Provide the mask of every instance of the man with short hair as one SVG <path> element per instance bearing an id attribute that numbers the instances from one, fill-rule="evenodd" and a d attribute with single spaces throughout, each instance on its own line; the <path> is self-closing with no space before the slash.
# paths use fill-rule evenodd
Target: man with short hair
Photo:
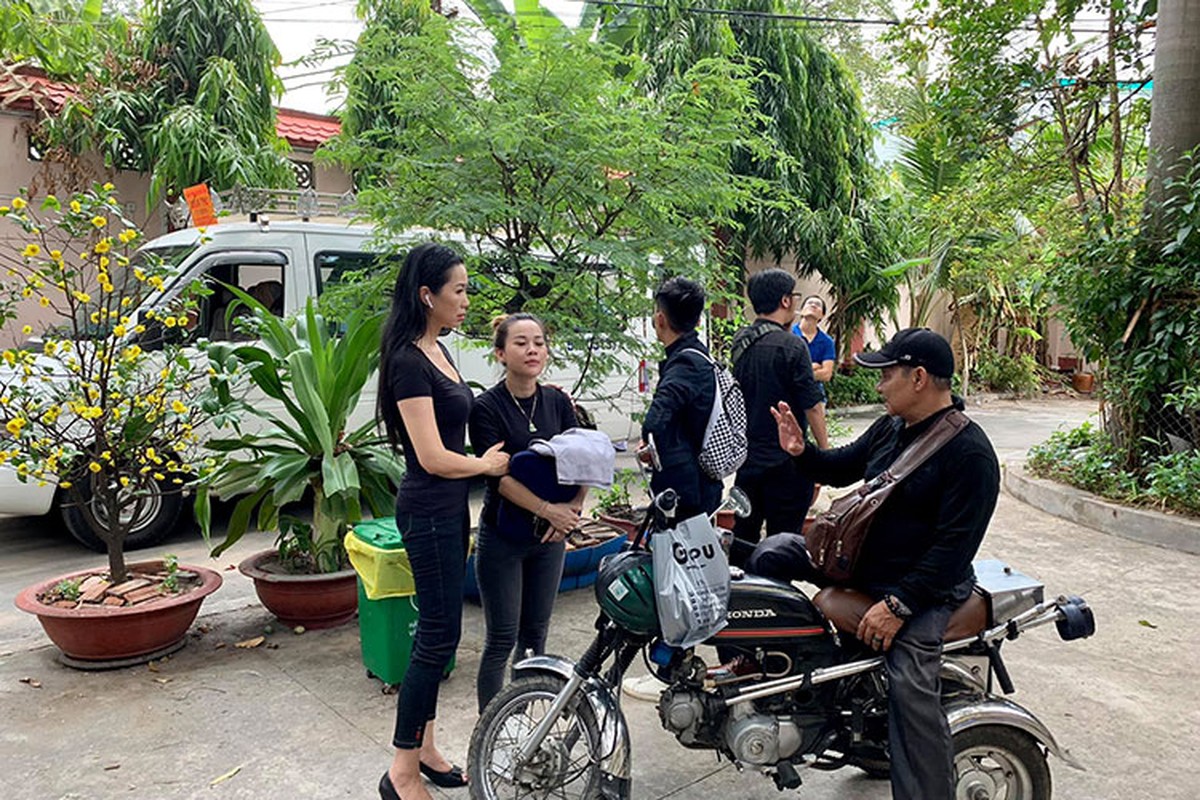
<path id="1" fill-rule="evenodd" d="M 822 404 L 827 400 L 825 384 L 831 382 L 836 364 L 836 342 L 828 333 L 820 329 L 819 325 L 826 315 L 826 305 L 824 299 L 817 295 L 807 295 L 800 304 L 798 313 L 799 319 L 792 327 L 792 333 L 804 339 L 808 346 L 812 363 L 814 375 L 822 395 Z"/>
<path id="2" fill-rule="evenodd" d="M 941 707 L 939 674 L 943 639 L 950 615 L 971 593 L 975 579 L 972 564 L 998 499 L 999 465 L 990 441 L 978 425 L 972 421 L 898 484 L 873 517 L 848 586 L 864 593 L 875 602 L 865 611 L 856 633 L 864 644 L 883 654 L 888 681 L 890 768 L 893 797 L 900 800 L 949 800 L 954 797 L 952 744 L 948 725 Z M 898 333 L 878 352 L 855 355 L 859 365 L 882 370 L 878 386 L 888 411 L 852 444 L 821 452 L 805 446 L 802 430 L 789 406 L 781 403 L 775 411 L 780 447 L 793 456 L 799 472 L 838 487 L 877 477 L 892 465 L 902 452 L 952 409 L 963 410 L 963 401 L 950 393 L 955 360 L 947 340 L 929 329 L 909 328 Z M 822 585 L 827 582 L 813 569 L 801 536 L 768 538 L 747 561 L 748 571 L 784 580 L 805 579 Z"/>
<path id="3" fill-rule="evenodd" d="M 721 503 L 722 483 L 710 477 L 700 468 L 698 460 L 715 399 L 716 379 L 707 348 L 700 340 L 696 330 L 705 307 L 706 297 L 703 287 L 688 278 L 676 277 L 665 281 L 656 292 L 653 322 L 656 337 L 665 347 L 666 357 L 659 365 L 659 380 L 642 426 L 643 443 L 654 442 L 659 466 L 651 477 L 651 490 L 657 494 L 669 487 L 679 494 L 675 518 L 681 520 L 700 513 L 712 514 Z"/>
<path id="4" fill-rule="evenodd" d="M 769 269 L 750 275 L 746 291 L 757 317 L 754 323 L 736 333 L 731 348 L 732 371 L 742 390 L 747 414 L 748 457 L 735 478 L 735 485 L 745 491 L 752 505 L 752 514 L 735 522 L 731 563 L 741 565 L 759 539 L 765 521 L 768 536 L 783 532 L 800 532 L 813 495 L 813 483 L 796 472 L 794 461 L 779 448 L 777 428 L 770 410 L 781 401 L 803 411 L 819 448 L 829 447 L 820 393 L 814 377 L 808 349 L 802 340 L 789 334 L 789 327 L 795 315 L 795 276 L 782 269 Z"/>

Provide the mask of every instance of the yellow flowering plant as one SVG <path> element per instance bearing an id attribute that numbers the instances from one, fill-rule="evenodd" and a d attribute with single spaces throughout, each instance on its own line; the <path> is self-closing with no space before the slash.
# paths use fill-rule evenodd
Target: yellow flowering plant
<path id="1" fill-rule="evenodd" d="M 110 187 L 97 185 L 62 200 L 52 195 L 36 199 L 24 190 L 0 214 L 26 235 L 16 248 L 1 251 L 0 325 L 8 340 L 37 337 L 0 351 L 0 469 L 14 470 L 20 480 L 43 486 L 57 485 L 57 502 L 67 528 L 85 545 L 107 553 L 113 581 L 125 580 L 124 549 L 152 545 L 171 532 L 184 505 L 183 492 L 204 471 L 196 429 L 207 417 L 202 399 L 209 384 L 207 365 L 183 348 L 183 338 L 139 317 L 139 305 L 175 278 L 170 265 L 146 252 L 136 252 L 143 236 L 123 215 Z M 176 320 L 187 320 L 204 289 L 187 285 L 170 308 Z"/>

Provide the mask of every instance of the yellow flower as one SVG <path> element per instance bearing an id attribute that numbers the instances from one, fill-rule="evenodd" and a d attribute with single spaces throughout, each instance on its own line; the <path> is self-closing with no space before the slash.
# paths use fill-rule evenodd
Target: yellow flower
<path id="1" fill-rule="evenodd" d="M 50 256 L 52 260 L 57 261 L 61 261 L 63 256 L 60 250 L 55 249 L 50 251 Z"/>
<path id="2" fill-rule="evenodd" d="M 181 327 L 186 327 L 188 323 L 188 318 L 186 314 L 181 314 L 177 319 L 177 324 Z"/>
<path id="3" fill-rule="evenodd" d="M 21 197 L 17 197 L 12 200 L 11 206 L 15 210 L 22 210 L 27 206 L 27 202 Z"/>
<path id="4" fill-rule="evenodd" d="M 187 406 L 177 399 L 172 402 L 172 409 L 175 413 L 180 414 L 185 414 L 188 410 Z"/>
<path id="5" fill-rule="evenodd" d="M 139 324 L 134 327 L 135 334 L 140 334 L 144 333 L 146 329 L 144 325 Z"/>
<path id="6" fill-rule="evenodd" d="M 165 480 L 165 474 L 158 472 L 153 473 L 153 478 L 157 481 L 161 481 Z"/>
<path id="7" fill-rule="evenodd" d="M 109 192 L 114 190 L 115 186 L 110 182 L 106 182 L 102 187 L 103 191 Z"/>
<path id="8" fill-rule="evenodd" d="M 130 479 L 126 476 L 121 476 L 119 479 L 120 485 L 123 487 L 128 487 L 130 483 Z"/>
<path id="9" fill-rule="evenodd" d="M 111 238 L 106 238 L 99 241 L 94 248 L 94 252 L 101 255 L 107 253 L 111 250 Z"/>
<path id="10" fill-rule="evenodd" d="M 118 238 L 122 244 L 128 244 L 138 237 L 138 232 L 133 229 L 125 229 L 118 236 Z"/>
<path id="11" fill-rule="evenodd" d="M 98 463 L 94 461 L 89 463 L 88 468 L 92 473 L 98 473 L 102 470 L 102 466 Z"/>
<path id="12" fill-rule="evenodd" d="M 73 484 L 69 481 L 63 481 L 59 483 L 60 487 L 64 489 L 69 489 Z"/>
<path id="13" fill-rule="evenodd" d="M 6 425 L 6 430 L 13 436 L 18 438 L 21 434 L 22 428 L 25 426 L 26 422 L 23 418 L 17 417 L 9 421 Z"/>
<path id="14" fill-rule="evenodd" d="M 110 259 L 106 256 L 102 256 L 99 260 L 99 269 L 106 269 L 111 263 Z"/>
<path id="15" fill-rule="evenodd" d="M 22 297 L 27 298 L 33 295 L 33 290 L 31 287 L 27 286 L 22 289 L 21 293 Z"/>
<path id="16" fill-rule="evenodd" d="M 147 447 L 145 451 L 146 458 L 147 458 L 153 461 L 158 458 L 156 451 L 154 447 Z"/>
<path id="17" fill-rule="evenodd" d="M 164 325 L 168 328 L 172 328 L 176 326 L 176 317 L 166 316 L 163 320 Z"/>
<path id="18" fill-rule="evenodd" d="M 47 296 L 42 296 L 39 300 L 39 305 L 44 308 L 50 306 L 50 300 Z"/>
<path id="19" fill-rule="evenodd" d="M 140 268 L 134 268 L 134 274 L 135 278 L 139 281 L 145 281 L 146 277 L 145 272 Z"/>
<path id="20" fill-rule="evenodd" d="M 91 224 L 98 229 L 102 228 L 107 225 L 108 220 L 104 217 L 100 216 L 94 216 L 91 220 Z"/>
<path id="21" fill-rule="evenodd" d="M 113 334 L 118 337 L 122 337 L 126 335 L 127 331 L 126 327 L 123 325 L 117 325 L 113 330 Z"/>
<path id="22" fill-rule="evenodd" d="M 22 327 L 22 334 L 27 336 L 32 334 L 33 330 L 32 326 L 27 324 Z"/>
<path id="23" fill-rule="evenodd" d="M 91 299 L 90 295 L 84 292 L 77 290 L 73 290 L 72 294 L 75 298 L 75 299 L 81 303 L 88 303 Z"/>
<path id="24" fill-rule="evenodd" d="M 34 243 L 27 244 L 22 252 L 22 255 L 27 258 L 32 258 L 38 256 L 41 251 L 40 246 Z"/>
<path id="25" fill-rule="evenodd" d="M 69 205 L 71 211 L 77 214 L 82 211 L 82 207 L 78 200 L 72 200 Z"/>
<path id="26" fill-rule="evenodd" d="M 14 364 L 16 360 L 16 356 L 15 352 L 10 350 L 5 350 L 2 355 L 3 360 L 10 366 Z"/>
<path id="27" fill-rule="evenodd" d="M 158 276 L 152 276 L 148 281 L 151 285 L 151 286 L 157 290 L 162 290 L 164 285 L 163 280 Z"/>

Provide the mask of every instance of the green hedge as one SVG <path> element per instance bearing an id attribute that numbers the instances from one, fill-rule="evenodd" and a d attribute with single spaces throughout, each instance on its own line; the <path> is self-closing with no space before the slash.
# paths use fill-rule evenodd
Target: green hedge
<path id="1" fill-rule="evenodd" d="M 835 372 L 833 379 L 826 386 L 829 407 L 834 408 L 881 403 L 882 399 L 875 388 L 880 374 L 878 370 L 857 368 L 847 372 Z"/>

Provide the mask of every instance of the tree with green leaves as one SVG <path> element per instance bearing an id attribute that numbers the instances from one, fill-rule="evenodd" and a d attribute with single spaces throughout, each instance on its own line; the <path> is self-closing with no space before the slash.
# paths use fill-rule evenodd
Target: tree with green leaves
<path id="1" fill-rule="evenodd" d="M 757 116 L 749 69 L 726 59 L 707 59 L 651 95 L 639 88 L 645 63 L 581 34 L 559 32 L 543 47 L 528 47 L 511 35 L 498 38 L 490 71 L 460 42 L 468 24 L 419 11 L 420 0 L 383 0 L 377 21 L 402 13 L 413 26 L 413 33 L 379 35 L 369 24 L 360 41 L 360 57 L 344 76 L 353 106 L 360 87 L 389 98 L 366 129 L 350 123 L 330 150 L 352 168 L 374 177 L 359 195 L 364 211 L 388 237 L 419 226 L 464 234 L 472 244 L 468 263 L 476 289 L 471 318 L 484 321 L 497 312 L 530 311 L 547 320 L 560 357 L 577 368 L 583 389 L 615 369 L 623 353 L 644 353 L 647 343 L 630 331 L 630 321 L 650 313 L 650 291 L 666 273 L 686 271 L 704 280 L 718 271 L 707 250 L 717 226 L 733 226 L 735 209 L 750 201 L 760 186 L 754 179 L 729 174 L 731 151 L 764 152 L 764 143 L 745 122 Z M 369 284 L 354 290 L 362 305 L 387 296 Z M 485 326 L 476 324 L 473 333 L 483 339 Z"/>
<path id="2" fill-rule="evenodd" d="M 734 173 L 759 180 L 764 189 L 758 203 L 741 209 L 732 228 L 725 232 L 725 255 L 733 269 L 730 279 L 739 284 L 747 256 L 768 255 L 778 260 L 793 253 L 802 272 L 819 274 L 831 284 L 836 308 L 829 324 L 844 344 L 865 320 L 877 319 L 898 300 L 894 280 L 882 269 L 895 260 L 887 204 L 877 190 L 878 177 L 870 161 L 873 134 L 866 120 L 855 83 L 840 61 L 801 26 L 784 24 L 770 15 L 803 10 L 777 0 L 721 0 L 709 6 L 722 13 L 698 14 L 684 0 L 665 0 L 661 7 L 632 13 L 620 24 L 633 27 L 628 47 L 651 65 L 642 83 L 652 92 L 682 75 L 691 65 L 704 58 L 737 56 L 759 68 L 753 85 L 761 115 L 744 123 L 774 144 L 765 158 L 757 152 L 736 151 L 730 165 Z"/>
<path id="3" fill-rule="evenodd" d="M 199 4 L 186 0 L 154 0 L 144 9 L 143 20 L 123 46 L 110 52 L 87 75 L 62 74 L 77 83 L 80 93 L 68 102 L 57 117 L 47 119 L 42 129 L 49 144 L 76 154 L 98 147 L 110 169 L 131 169 L 150 175 L 149 205 L 175 195 L 187 186 L 204 181 L 220 192 L 236 185 L 287 186 L 293 178 L 285 157 L 286 143 L 275 134 L 272 101 L 283 89 L 274 71 L 280 56 L 250 0 L 212 0 Z"/>
<path id="4" fill-rule="evenodd" d="M 113 13 L 102 0 L 10 0 L 0 5 L 0 71 L 11 74 L 16 67 L 32 63 L 54 76 L 77 76 L 86 74 L 97 65 L 108 47 L 124 39 L 128 26 L 123 16 Z"/>

